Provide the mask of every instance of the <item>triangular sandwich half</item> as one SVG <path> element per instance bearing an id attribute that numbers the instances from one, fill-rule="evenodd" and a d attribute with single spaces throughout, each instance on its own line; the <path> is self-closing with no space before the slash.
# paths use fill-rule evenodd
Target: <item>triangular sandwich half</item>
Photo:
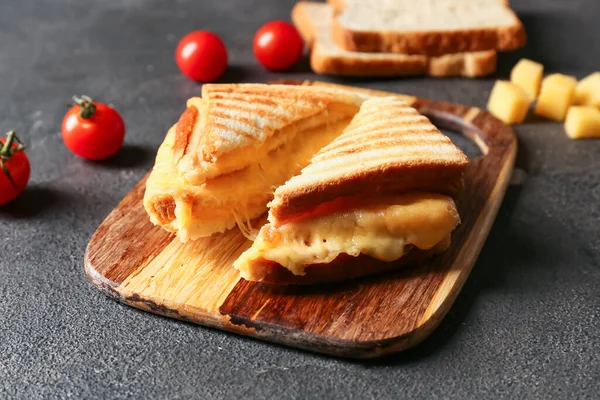
<path id="1" fill-rule="evenodd" d="M 237 224 L 246 231 L 244 224 L 267 211 L 266 205 L 272 198 L 274 189 L 299 172 L 317 151 L 339 136 L 368 96 L 340 89 L 303 86 L 252 84 L 209 84 L 202 87 L 202 98 L 192 98 L 177 124 L 170 129 L 158 152 L 154 168 L 146 183 L 144 205 L 153 223 L 177 234 L 182 241 L 192 240 L 230 229 Z"/>
<path id="2" fill-rule="evenodd" d="M 316 154 L 308 166 L 276 190 L 273 201 L 269 205 L 269 223 L 262 227 L 253 245 L 234 264 L 244 279 L 279 284 L 304 284 L 348 279 L 396 268 L 406 262 L 413 262 L 446 250 L 450 242 L 450 235 L 460 220 L 453 197 L 463 187 L 463 174 L 468 161 L 465 155 L 425 117 L 396 97 L 367 99 L 342 135 Z"/>

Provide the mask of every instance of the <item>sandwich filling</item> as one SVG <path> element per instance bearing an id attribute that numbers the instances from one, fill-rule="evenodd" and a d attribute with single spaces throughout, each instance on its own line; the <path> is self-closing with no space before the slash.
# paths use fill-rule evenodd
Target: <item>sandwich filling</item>
<path id="1" fill-rule="evenodd" d="M 144 204 L 153 222 L 178 235 L 183 242 L 203 237 L 232 228 L 237 224 L 246 236 L 250 235 L 250 220 L 259 216 L 267 210 L 267 203 L 272 199 L 274 190 L 307 165 L 314 154 L 341 134 L 352 118 L 339 116 L 332 121 L 328 118 L 318 125 L 313 123 L 295 134 L 291 139 L 258 158 L 254 152 L 247 152 L 243 161 L 247 164 L 244 168 L 216 176 L 199 185 L 191 185 L 178 171 L 173 159 L 173 149 L 176 137 L 176 126 L 170 130 L 158 152 L 154 169 L 147 182 Z"/>
<path id="2" fill-rule="evenodd" d="M 298 145 L 303 140 L 312 141 L 311 134 L 314 130 L 322 130 L 324 125 L 331 125 L 342 121 L 344 126 L 348 124 L 351 118 L 358 110 L 358 106 L 350 104 L 332 104 L 327 108 L 317 112 L 309 117 L 297 120 L 277 130 L 274 134 L 263 141 L 257 146 L 250 146 L 237 148 L 220 156 L 214 160 L 204 160 L 202 151 L 189 151 L 189 149 L 202 148 L 199 143 L 205 134 L 206 126 L 206 101 L 200 98 L 193 98 L 188 101 L 189 105 L 199 110 L 199 122 L 195 123 L 190 133 L 186 152 L 178 159 L 174 160 L 180 173 L 189 184 L 199 185 L 211 179 L 250 167 L 257 164 L 267 162 L 271 153 L 289 144 Z M 238 128 L 237 131 L 243 131 L 243 126 L 248 130 L 249 122 L 234 121 L 228 123 Z M 267 123 L 258 114 L 253 122 L 256 126 L 251 128 L 258 130 Z M 321 148 L 333 140 L 325 131 Z M 241 113 L 237 108 L 232 112 Z M 318 135 L 315 139 L 321 139 Z M 301 148 L 300 152 L 306 150 Z M 314 155 L 315 151 L 309 155 Z"/>
<path id="3" fill-rule="evenodd" d="M 276 262 L 296 275 L 303 275 L 307 265 L 330 263 L 340 255 L 345 254 L 356 257 L 361 254 L 386 262 L 397 260 L 403 256 L 406 248 L 410 245 L 422 250 L 431 249 L 448 237 L 460 220 L 454 201 L 451 197 L 432 193 L 410 193 L 382 199 L 352 208 L 344 208 L 337 210 L 325 207 L 326 212 L 318 212 L 282 222 L 276 225 L 270 223 L 263 226 L 251 248 L 241 255 L 234 265 L 241 273 L 243 277 L 251 277 L 254 263 L 266 260 Z"/>

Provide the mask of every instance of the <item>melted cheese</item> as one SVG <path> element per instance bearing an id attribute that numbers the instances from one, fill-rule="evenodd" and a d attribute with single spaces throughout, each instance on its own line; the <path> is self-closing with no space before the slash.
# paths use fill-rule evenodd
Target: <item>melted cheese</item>
<path id="1" fill-rule="evenodd" d="M 177 168 L 179 172 L 189 184 L 199 185 L 210 179 L 241 170 L 256 165 L 257 160 L 263 160 L 263 164 L 269 161 L 269 156 L 273 151 L 289 144 L 300 145 L 300 151 L 313 150 L 302 148 L 301 142 L 315 130 L 320 131 L 325 127 L 334 127 L 337 122 L 342 121 L 345 127 L 349 122 L 349 116 L 353 115 L 357 111 L 341 113 L 337 110 L 325 110 L 313 116 L 293 123 L 281 129 L 274 135 L 270 137 L 257 147 L 250 146 L 233 150 L 221 156 L 214 162 L 203 161 L 200 154 L 196 152 L 185 154 L 177 164 Z M 203 136 L 198 132 L 205 128 L 203 124 L 197 123 L 194 128 L 193 139 Z M 315 153 L 311 152 L 309 157 Z M 194 144 L 189 146 L 194 148 Z"/>
<path id="2" fill-rule="evenodd" d="M 183 242 L 207 236 L 232 228 L 238 223 L 243 232 L 249 233 L 244 223 L 259 216 L 267 211 L 267 203 L 272 199 L 274 189 L 296 174 L 309 163 L 312 156 L 342 133 L 343 129 L 348 125 L 350 117 L 333 123 L 311 128 L 299 133 L 290 141 L 258 159 L 244 169 L 213 178 L 200 185 L 190 185 L 178 172 L 172 160 L 175 130 L 171 129 L 158 152 L 154 169 L 147 182 L 144 203 L 153 223 L 161 225 L 166 229 L 177 234 Z M 165 222 L 164 216 L 156 215 L 158 211 L 153 202 L 167 195 L 175 202 L 174 219 Z M 250 151 L 248 157 L 255 155 Z"/>
<path id="3" fill-rule="evenodd" d="M 361 253 L 382 261 L 392 261 L 403 257 L 405 246 L 410 244 L 422 250 L 431 249 L 449 235 L 460 221 L 453 199 L 447 196 L 425 193 L 411 193 L 405 195 L 384 199 L 385 203 L 375 204 L 347 211 L 341 211 L 285 223 L 275 227 L 269 223 L 262 227 L 254 244 L 233 264 L 236 268 L 251 275 L 253 262 L 262 259 L 273 261 L 281 265 L 297 275 L 303 275 L 305 266 L 313 264 L 329 263 L 342 253 L 357 257 Z"/>

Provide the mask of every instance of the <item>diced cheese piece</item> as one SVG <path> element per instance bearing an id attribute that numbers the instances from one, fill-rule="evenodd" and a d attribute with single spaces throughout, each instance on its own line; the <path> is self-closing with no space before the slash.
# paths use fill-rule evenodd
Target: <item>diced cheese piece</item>
<path id="1" fill-rule="evenodd" d="M 600 138 L 600 109 L 593 106 L 571 106 L 568 111 L 565 123 L 566 134 L 573 139 L 586 138 Z"/>
<path id="2" fill-rule="evenodd" d="M 538 96 L 543 75 L 544 67 L 542 64 L 523 58 L 512 69 L 510 77 L 510 81 L 523 89 L 531 98 L 532 101 Z"/>
<path id="3" fill-rule="evenodd" d="M 574 97 L 577 81 L 574 77 L 556 73 L 548 76 L 542 81 L 541 91 L 535 109 L 535 114 L 544 117 L 558 121 L 564 121 L 568 108 L 572 105 Z"/>
<path id="4" fill-rule="evenodd" d="M 530 96 L 522 89 L 518 86 L 508 81 L 496 81 L 489 98 L 487 107 L 490 112 L 499 119 L 508 124 L 521 123 L 525 118 L 527 114 L 531 100 Z"/>
<path id="5" fill-rule="evenodd" d="M 595 72 L 580 81 L 577 85 L 575 93 L 575 100 L 574 104 L 581 105 L 587 105 L 594 106 L 600 108 L 600 72 Z"/>

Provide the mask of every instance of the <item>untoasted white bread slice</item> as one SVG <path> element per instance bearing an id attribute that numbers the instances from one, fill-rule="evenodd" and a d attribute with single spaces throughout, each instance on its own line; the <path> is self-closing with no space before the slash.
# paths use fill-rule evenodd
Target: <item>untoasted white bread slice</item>
<path id="1" fill-rule="evenodd" d="M 359 112 L 340 136 L 319 151 L 302 171 L 276 190 L 273 201 L 269 205 L 269 221 L 275 225 L 301 214 L 314 211 L 315 207 L 345 198 L 351 199 L 357 196 L 383 196 L 418 191 L 453 195 L 463 187 L 463 173 L 468 161 L 466 156 L 424 116 L 401 99 L 385 97 L 370 99 L 364 103 Z"/>
<path id="2" fill-rule="evenodd" d="M 526 34 L 522 24 L 505 0 L 380 0 L 373 1 L 355 0 L 333 0 L 336 11 L 332 24 L 332 31 L 334 42 L 345 50 L 369 52 L 390 52 L 406 54 L 422 54 L 432 56 L 463 52 L 490 50 L 504 51 L 517 49 L 526 43 Z"/>
<path id="3" fill-rule="evenodd" d="M 437 57 L 430 57 L 422 55 L 408 55 L 393 53 L 371 53 L 347 51 L 336 45 L 333 41 L 331 34 L 331 23 L 333 16 L 332 7 L 328 4 L 312 2 L 298 2 L 292 12 L 292 20 L 311 49 L 310 60 L 313 71 L 320 74 L 355 76 L 405 76 L 424 75 L 442 77 L 458 76 L 473 77 L 489 75 L 496 70 L 496 50 L 450 54 Z"/>
<path id="4" fill-rule="evenodd" d="M 294 138 L 299 132 L 327 121 L 339 120 L 355 114 L 365 97 L 345 90 L 333 89 L 325 90 L 302 86 L 255 84 L 205 84 L 202 89 L 202 98 L 193 98 L 188 101 L 188 116 L 179 122 L 181 127 L 177 130 L 173 153 L 173 160 L 179 172 L 188 183 L 198 185 L 211 178 L 248 167 Z"/>
<path id="5" fill-rule="evenodd" d="M 327 0 L 327 3 L 331 5 L 336 12 L 340 12 L 341 10 L 349 5 L 365 3 L 368 1 L 372 3 L 374 6 L 393 7 L 397 4 L 396 0 Z M 509 6 L 510 3 L 509 0 L 490 0 L 493 2 L 497 2 L 504 5 Z M 441 0 L 448 3 L 457 3 L 458 0 Z M 473 0 L 472 2 L 474 3 L 478 1 L 482 3 L 487 3 L 489 0 Z M 437 0 L 439 4 L 440 0 Z"/>
<path id="6" fill-rule="evenodd" d="M 326 0 L 329 5 L 333 8 L 334 12 L 339 13 L 346 7 L 350 5 L 360 5 L 370 1 L 375 7 L 393 8 L 397 6 L 396 0 Z M 509 7 L 510 7 L 510 0 L 472 0 L 473 4 L 478 2 L 484 5 L 491 3 L 495 3 Z M 432 7 L 436 4 L 443 3 L 450 5 L 458 3 L 465 0 L 432 0 L 423 0 L 425 1 L 429 1 L 428 7 Z"/>

